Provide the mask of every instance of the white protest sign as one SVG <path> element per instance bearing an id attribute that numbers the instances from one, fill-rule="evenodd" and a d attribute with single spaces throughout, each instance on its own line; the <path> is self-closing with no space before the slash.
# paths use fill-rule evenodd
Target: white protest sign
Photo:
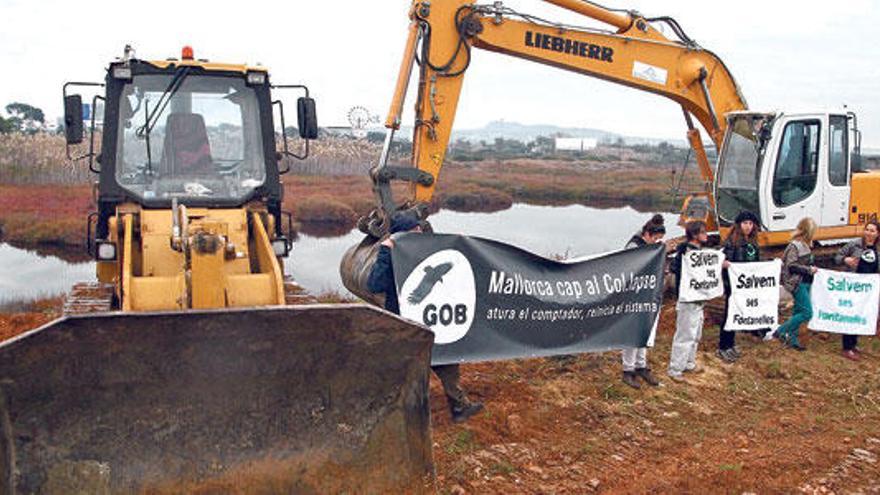
<path id="1" fill-rule="evenodd" d="M 728 269 L 728 275 L 731 287 L 731 294 L 728 300 L 728 311 L 724 330 L 758 330 L 768 328 L 775 328 L 778 324 L 778 310 L 780 293 L 779 288 L 782 262 L 778 258 L 772 261 L 743 263 L 731 263 Z"/>
<path id="2" fill-rule="evenodd" d="M 809 329 L 828 332 L 858 335 L 874 335 L 877 327 L 878 309 L 880 302 L 880 274 L 863 274 L 833 271 L 820 269 L 815 275 L 811 290 L 811 300 L 813 307 L 813 316 L 808 325 Z"/>
<path id="3" fill-rule="evenodd" d="M 708 300 L 723 295 L 724 291 L 721 276 L 722 264 L 725 258 L 723 251 L 710 249 L 690 250 L 683 254 L 682 259 L 679 299 L 682 302 L 696 302 Z"/>

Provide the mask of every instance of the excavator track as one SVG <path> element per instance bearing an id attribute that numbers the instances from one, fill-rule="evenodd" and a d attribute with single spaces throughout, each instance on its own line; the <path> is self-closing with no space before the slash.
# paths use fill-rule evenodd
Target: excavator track
<path id="1" fill-rule="evenodd" d="M 286 276 L 284 282 L 285 301 L 287 305 L 291 305 L 314 304 L 318 302 L 317 298 L 306 291 L 307 290 L 293 280 L 292 277 Z"/>
<path id="2" fill-rule="evenodd" d="M 81 282 L 75 284 L 68 294 L 64 302 L 63 309 L 64 316 L 90 314 L 95 313 L 108 312 L 112 310 L 115 293 L 114 285 L 97 282 Z"/>
<path id="3" fill-rule="evenodd" d="M 66 297 L 63 307 L 63 315 L 67 316 L 99 313 L 113 311 L 115 294 L 113 284 L 106 284 L 98 282 L 81 282 L 74 285 Z M 284 284 L 285 301 L 287 305 L 315 304 L 318 300 L 290 277 L 286 277 Z"/>

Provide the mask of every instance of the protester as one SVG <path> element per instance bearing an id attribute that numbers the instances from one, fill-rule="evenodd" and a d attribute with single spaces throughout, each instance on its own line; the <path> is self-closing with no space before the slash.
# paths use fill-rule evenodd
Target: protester
<path id="1" fill-rule="evenodd" d="M 657 386 L 661 383 L 653 375 L 647 363 L 647 347 L 640 348 L 630 348 L 622 350 L 623 382 L 632 387 L 637 389 L 641 388 L 638 378 L 642 379 L 651 386 Z M 640 232 L 634 235 L 625 246 L 627 250 L 661 242 L 666 232 L 663 215 L 656 214 L 643 226 Z"/>
<path id="2" fill-rule="evenodd" d="M 720 328 L 718 349 L 715 354 L 726 362 L 733 363 L 742 355 L 735 343 L 736 332 L 726 330 L 725 327 L 729 309 L 731 290 L 731 286 L 727 270 L 731 263 L 755 262 L 760 261 L 760 252 L 757 237 L 759 229 L 759 219 L 755 214 L 749 211 L 742 211 L 736 217 L 730 234 L 726 240 L 723 249 L 725 260 L 723 264 L 723 278 L 726 297 L 724 315 Z"/>
<path id="3" fill-rule="evenodd" d="M 794 296 L 794 307 L 792 316 L 776 330 L 776 336 L 790 348 L 800 351 L 807 349 L 799 343 L 799 329 L 802 324 L 808 322 L 812 317 L 813 312 L 810 297 L 810 292 L 813 276 L 817 270 L 812 252 L 812 245 L 817 226 L 815 221 L 809 217 L 805 217 L 798 223 L 791 241 L 783 252 L 782 285 Z"/>
<path id="4" fill-rule="evenodd" d="M 391 250 L 394 246 L 393 234 L 405 232 L 421 232 L 418 218 L 412 212 L 398 212 L 392 216 L 390 228 L 391 236 L 385 239 L 381 244 L 376 261 L 369 274 L 367 284 L 368 288 L 372 293 L 385 293 L 385 309 L 396 314 L 400 314 L 399 304 L 395 282 L 391 254 Z M 432 366 L 432 370 L 441 381 L 449 406 L 452 420 L 456 423 L 462 422 L 483 410 L 483 403 L 470 401 L 460 385 L 460 368 L 458 364 L 449 365 Z"/>
<path id="5" fill-rule="evenodd" d="M 679 382 L 685 381 L 683 372 L 701 373 L 704 369 L 696 363 L 696 354 L 702 333 L 704 317 L 703 302 L 683 302 L 679 300 L 676 305 L 677 318 L 676 323 L 676 331 L 673 338 L 668 374 L 672 380 Z M 675 275 L 676 285 L 676 293 L 680 298 L 683 256 L 689 251 L 701 249 L 708 240 L 705 222 L 699 221 L 692 221 L 685 225 L 686 242 L 679 245 L 676 249 L 676 253 L 670 268 Z"/>
<path id="6" fill-rule="evenodd" d="M 852 241 L 841 248 L 835 256 L 835 262 L 840 265 L 845 265 L 848 270 L 858 273 L 880 273 L 880 266 L 877 255 L 878 234 L 880 234 L 880 222 L 873 220 L 866 224 L 861 238 Z M 858 335 L 842 335 L 842 356 L 857 362 L 860 358 L 860 351 L 858 347 Z"/>

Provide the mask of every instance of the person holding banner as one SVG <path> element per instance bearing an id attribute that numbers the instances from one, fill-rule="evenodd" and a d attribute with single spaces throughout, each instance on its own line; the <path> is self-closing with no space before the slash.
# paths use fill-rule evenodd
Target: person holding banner
<path id="1" fill-rule="evenodd" d="M 622 350 L 622 356 L 623 374 L 622 379 L 625 384 L 637 389 L 641 388 L 638 378 L 642 379 L 651 386 L 659 386 L 660 382 L 653 375 L 647 363 L 647 347 L 640 348 L 630 348 Z M 657 213 L 644 225 L 639 233 L 634 235 L 625 246 L 625 249 L 632 249 L 661 242 L 666 233 L 663 216 Z"/>
<path id="2" fill-rule="evenodd" d="M 878 264 L 877 241 L 880 234 L 880 222 L 871 219 L 865 226 L 863 237 L 852 241 L 841 248 L 835 256 L 835 262 L 840 265 L 845 265 L 849 271 L 857 273 L 880 273 L 880 264 Z M 860 352 L 857 346 L 858 342 L 858 335 L 843 334 L 842 339 L 842 355 L 848 359 L 855 361 L 860 360 Z"/>
<path id="3" fill-rule="evenodd" d="M 700 250 L 708 240 L 705 222 L 700 221 L 692 221 L 685 225 L 686 242 L 679 245 L 676 249 L 676 253 L 670 268 L 676 279 L 676 293 L 679 299 L 676 305 L 676 329 L 673 339 L 668 374 L 673 381 L 684 382 L 683 372 L 701 373 L 703 369 L 696 362 L 696 354 L 701 337 L 704 319 L 704 305 L 703 301 L 687 302 L 682 300 L 682 289 L 683 259 L 686 253 L 696 250 Z"/>
<path id="4" fill-rule="evenodd" d="M 807 349 L 799 343 L 799 329 L 802 324 L 812 319 L 813 311 L 810 295 L 813 276 L 818 270 L 811 250 L 817 226 L 816 222 L 810 217 L 805 217 L 798 223 L 791 241 L 784 251 L 783 256 L 782 284 L 794 296 L 794 308 L 792 316 L 776 330 L 776 337 L 783 341 L 789 348 L 802 351 Z"/>
<path id="5" fill-rule="evenodd" d="M 726 299 L 724 314 L 720 328 L 718 349 L 715 354 L 727 363 L 733 363 L 742 355 L 735 345 L 736 332 L 724 329 L 728 317 L 731 288 L 728 269 L 731 263 L 754 262 L 760 261 L 760 252 L 757 237 L 759 229 L 759 219 L 754 213 L 744 210 L 738 214 L 734 221 L 734 225 L 722 249 L 725 255 L 725 260 L 723 264 L 723 279 Z"/>
<path id="6" fill-rule="evenodd" d="M 484 407 L 482 403 L 470 401 L 465 390 L 460 386 L 460 368 L 458 364 L 439 365 L 430 367 L 440 380 L 449 406 L 452 422 L 459 423 L 482 411 Z M 367 284 L 368 288 L 372 293 L 385 293 L 385 309 L 399 315 L 400 309 L 391 256 L 391 250 L 394 246 L 393 237 L 388 237 L 381 244 L 376 261 L 369 274 Z M 390 235 L 405 232 L 421 232 L 419 220 L 412 212 L 398 212 L 391 217 Z"/>

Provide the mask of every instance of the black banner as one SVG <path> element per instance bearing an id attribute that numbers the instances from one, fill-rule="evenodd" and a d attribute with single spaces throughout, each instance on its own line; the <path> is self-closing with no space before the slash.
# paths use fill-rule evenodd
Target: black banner
<path id="1" fill-rule="evenodd" d="M 547 356 L 646 346 L 651 338 L 662 298 L 664 250 L 662 244 L 606 254 L 582 261 L 560 262 L 544 258 L 499 242 L 455 235 L 410 233 L 397 238 L 392 257 L 402 316 L 425 324 L 436 333 L 431 364 L 441 364 Z"/>

